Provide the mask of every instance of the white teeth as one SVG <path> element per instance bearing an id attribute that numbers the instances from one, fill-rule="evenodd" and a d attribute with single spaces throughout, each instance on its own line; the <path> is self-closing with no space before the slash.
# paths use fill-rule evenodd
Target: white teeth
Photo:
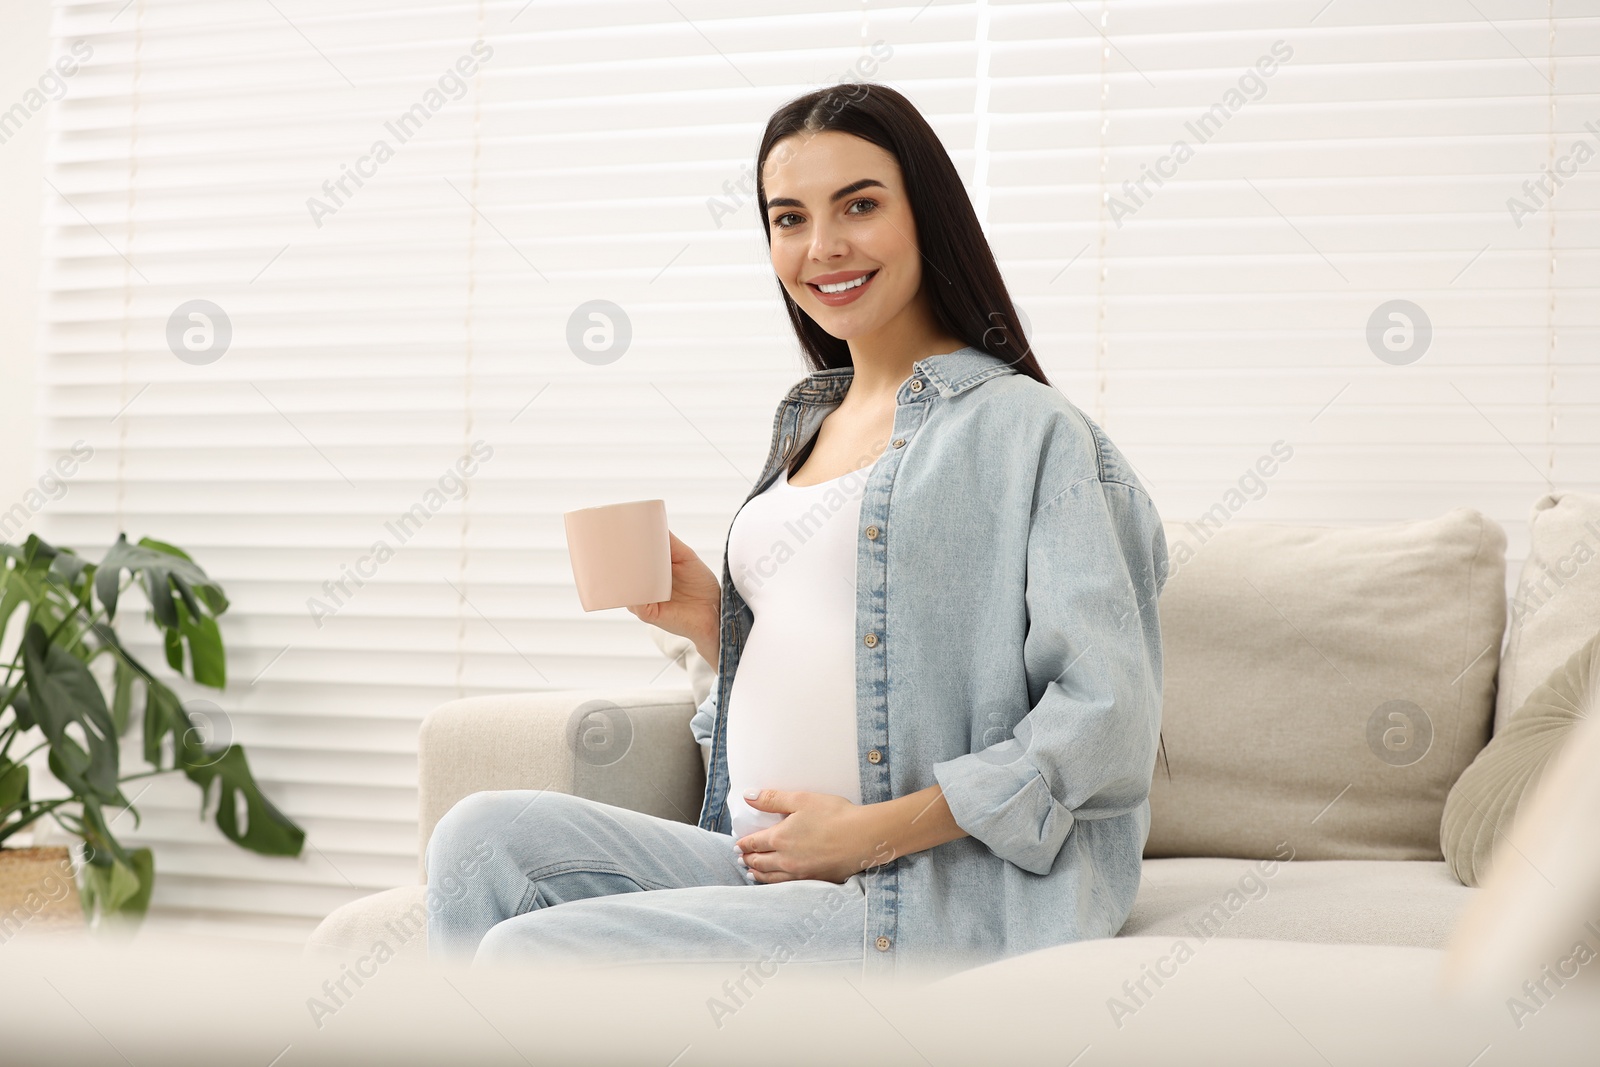
<path id="1" fill-rule="evenodd" d="M 862 285 L 872 276 L 871 272 L 851 281 L 835 284 L 822 284 L 818 286 L 821 292 L 830 294 L 842 292 Z"/>

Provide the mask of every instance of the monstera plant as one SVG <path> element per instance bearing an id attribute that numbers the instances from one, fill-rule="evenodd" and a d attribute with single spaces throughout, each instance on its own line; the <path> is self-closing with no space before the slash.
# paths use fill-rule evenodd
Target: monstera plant
<path id="1" fill-rule="evenodd" d="M 78 894 L 90 921 L 113 919 L 136 924 L 146 913 L 155 874 L 149 848 L 124 848 L 110 828 L 122 812 L 140 814 L 123 789 L 132 780 L 180 771 L 200 788 L 202 820 L 215 792 L 215 824 L 226 837 L 243 847 L 265 855 L 298 856 L 305 832 L 278 810 L 259 789 L 240 745 L 216 746 L 173 691 L 129 652 L 113 627 L 121 595 L 130 583 L 139 583 L 161 635 L 168 667 L 219 691 L 226 686 L 226 661 L 217 619 L 229 606 L 221 588 L 182 550 L 146 537 L 131 545 L 122 534 L 97 565 L 31 535 L 22 546 L 0 542 L 0 635 L 6 635 L 16 611 L 25 607 L 18 646 L 0 684 L 0 862 L 7 839 L 48 814 L 84 844 Z M 47 748 L 49 770 L 70 795 L 36 800 L 30 787 L 28 757 Z M 148 768 L 123 774 L 120 743 L 135 721 L 142 721 L 142 757 Z M 19 738 L 39 739 L 28 751 L 11 751 Z"/>

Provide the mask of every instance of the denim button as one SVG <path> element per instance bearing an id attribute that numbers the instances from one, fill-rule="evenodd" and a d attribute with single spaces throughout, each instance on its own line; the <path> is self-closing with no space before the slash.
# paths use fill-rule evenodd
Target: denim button
<path id="1" fill-rule="evenodd" d="M 873 764 L 881 763 L 882 755 L 879 749 L 873 748 L 867 755 L 868 761 Z"/>
<path id="2" fill-rule="evenodd" d="M 786 434 L 783 439 L 780 450 L 780 456 L 787 458 L 789 453 L 792 439 L 791 435 Z"/>
<path id="3" fill-rule="evenodd" d="M 890 939 L 886 936 L 881 935 L 876 938 L 875 944 L 877 949 L 881 951 L 887 951 L 891 944 Z"/>
<path id="4" fill-rule="evenodd" d="M 913 392 L 920 392 L 923 387 L 923 382 L 919 379 L 913 379 L 910 384 L 910 387 Z"/>
<path id="5" fill-rule="evenodd" d="M 905 444 L 905 440 L 902 438 L 896 438 L 892 443 L 893 448 L 900 448 Z"/>
<path id="6" fill-rule="evenodd" d="M 864 532 L 869 540 L 876 540 L 879 535 L 879 528 L 875 525 L 869 525 Z"/>
<path id="7" fill-rule="evenodd" d="M 864 643 L 869 647 L 876 647 L 878 640 L 877 635 L 873 633 L 867 633 L 864 638 Z"/>

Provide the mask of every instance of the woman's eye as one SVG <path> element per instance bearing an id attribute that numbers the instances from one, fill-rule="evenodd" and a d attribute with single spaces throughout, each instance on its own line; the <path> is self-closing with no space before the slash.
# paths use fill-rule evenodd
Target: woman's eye
<path id="1" fill-rule="evenodd" d="M 851 202 L 846 209 L 846 213 L 859 215 L 868 213 L 878 206 L 877 202 L 869 198 L 861 198 Z M 791 212 L 773 218 L 773 225 L 780 229 L 786 229 L 799 223 L 790 224 L 783 221 L 790 218 L 799 219 L 798 215 Z M 853 210 L 860 205 L 865 205 L 867 210 L 861 211 Z"/>

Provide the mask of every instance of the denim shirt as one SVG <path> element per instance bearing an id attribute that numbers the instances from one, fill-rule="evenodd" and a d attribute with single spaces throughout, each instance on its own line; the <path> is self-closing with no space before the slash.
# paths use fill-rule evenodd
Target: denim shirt
<path id="1" fill-rule="evenodd" d="M 869 472 L 860 508 L 855 583 L 858 750 L 862 804 L 882 802 L 939 784 L 957 824 L 970 835 L 865 869 L 864 978 L 933 977 L 1060 943 L 1117 935 L 1138 893 L 1161 715 L 1162 663 L 1157 601 L 1168 572 L 1167 546 L 1158 511 L 1132 469 L 1099 427 L 1064 396 L 983 350 L 968 347 L 919 360 L 897 392 L 891 441 Z M 691 718 L 691 734 L 710 754 L 699 827 L 730 835 L 726 738 L 728 692 L 755 617 L 730 579 L 725 545 L 718 671 L 710 693 Z M 788 392 L 776 411 L 769 456 L 747 501 L 765 490 L 842 399 L 854 374 L 850 366 L 811 373 Z"/>

